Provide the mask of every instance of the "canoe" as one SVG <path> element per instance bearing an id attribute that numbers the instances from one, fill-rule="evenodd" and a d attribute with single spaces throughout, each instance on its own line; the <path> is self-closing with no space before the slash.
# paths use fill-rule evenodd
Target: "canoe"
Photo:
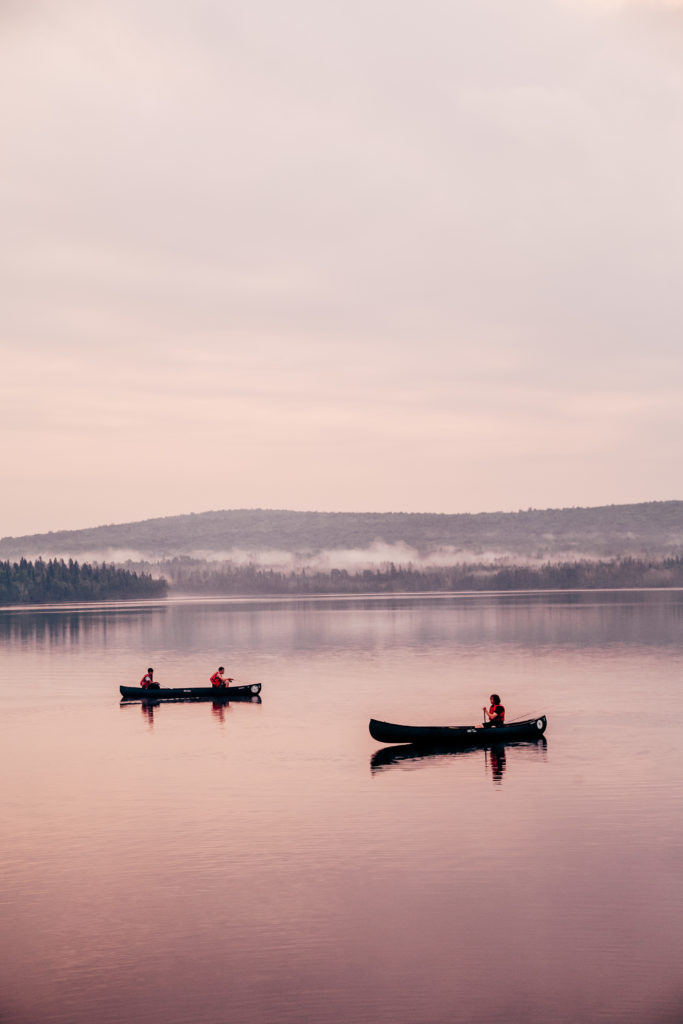
<path id="1" fill-rule="evenodd" d="M 261 690 L 261 683 L 253 683 L 244 685 L 230 686 L 223 688 L 210 686 L 206 687 L 174 688 L 144 689 L 139 686 L 120 686 L 120 692 L 123 699 L 128 700 L 195 700 L 206 701 L 251 700 L 258 696 Z"/>
<path id="2" fill-rule="evenodd" d="M 535 740 L 543 736 L 547 726 L 546 716 L 542 715 L 535 718 L 502 726 L 493 727 L 457 726 L 438 726 L 434 727 L 398 725 L 371 719 L 369 726 L 371 736 L 379 742 L 391 744 L 406 743 L 422 746 L 439 746 L 449 748 L 484 747 L 511 741 Z"/>

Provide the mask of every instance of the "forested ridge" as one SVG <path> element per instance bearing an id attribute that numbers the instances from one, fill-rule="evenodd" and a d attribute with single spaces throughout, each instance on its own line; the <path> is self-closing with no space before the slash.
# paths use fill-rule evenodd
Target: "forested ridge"
<path id="1" fill-rule="evenodd" d="M 29 561 L 23 558 L 18 562 L 0 561 L 0 604 L 51 603 L 70 601 L 98 601 L 165 596 L 168 588 L 165 579 L 155 579 L 150 575 L 106 564 L 80 564 L 70 558 L 67 562 L 57 559 Z"/>
<path id="2" fill-rule="evenodd" d="M 327 513 L 261 509 L 212 512 L 0 540 L 0 566 L 0 604 L 12 604 L 129 599 L 164 596 L 170 590 L 177 595 L 260 595 L 621 588 L 683 586 L 683 501 L 631 505 L 475 514 L 390 513 Z"/>
<path id="3" fill-rule="evenodd" d="M 73 530 L 0 539 L 0 558 L 68 557 L 121 562 L 136 551 L 142 560 L 157 561 L 181 555 L 204 557 L 235 551 L 259 553 L 284 552 L 313 556 L 322 551 L 365 550 L 378 543 L 409 546 L 423 559 L 439 549 L 453 549 L 457 560 L 479 561 L 492 552 L 523 560 L 547 561 L 569 558 L 663 557 L 683 555 L 683 501 L 665 501 L 623 505 L 540 510 L 531 508 L 514 512 L 450 513 L 349 513 L 251 509 L 213 511 Z"/>

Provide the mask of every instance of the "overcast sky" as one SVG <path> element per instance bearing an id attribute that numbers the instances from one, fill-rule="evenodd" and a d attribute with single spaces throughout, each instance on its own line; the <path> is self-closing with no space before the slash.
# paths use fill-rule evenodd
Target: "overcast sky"
<path id="1" fill-rule="evenodd" d="M 0 536 L 223 508 L 469 512 L 680 499 L 683 458 L 683 4 L 597 0 L 182 0 L 0 0 L 1 423 L 4 493 L 0 508 Z"/>

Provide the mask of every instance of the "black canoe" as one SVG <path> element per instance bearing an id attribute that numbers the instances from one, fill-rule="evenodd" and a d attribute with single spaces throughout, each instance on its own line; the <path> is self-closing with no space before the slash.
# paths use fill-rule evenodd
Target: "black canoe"
<path id="1" fill-rule="evenodd" d="M 120 686 L 120 692 L 123 699 L 128 700 L 201 700 L 206 701 L 251 700 L 258 696 L 261 690 L 261 683 L 250 684 L 224 687 L 165 688 L 155 689 L 144 689 L 139 686 Z"/>
<path id="2" fill-rule="evenodd" d="M 536 718 L 497 727 L 482 727 L 468 726 L 456 727 L 438 726 L 434 727 L 398 725 L 371 719 L 369 726 L 371 736 L 379 742 L 392 744 L 407 743 L 422 746 L 435 746 L 455 748 L 477 747 L 488 746 L 505 742 L 538 739 L 544 734 L 547 726 L 547 718 L 543 715 Z"/>

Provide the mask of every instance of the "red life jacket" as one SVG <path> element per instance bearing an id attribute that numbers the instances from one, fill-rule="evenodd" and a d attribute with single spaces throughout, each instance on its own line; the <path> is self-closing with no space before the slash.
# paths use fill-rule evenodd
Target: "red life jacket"
<path id="1" fill-rule="evenodd" d="M 491 704 L 488 712 L 490 721 L 491 719 L 495 725 L 503 725 L 505 720 L 505 707 L 501 704 Z"/>
<path id="2" fill-rule="evenodd" d="M 149 688 L 150 684 L 152 684 L 153 680 L 149 673 L 146 673 L 143 677 L 140 683 L 141 688 Z"/>
<path id="3" fill-rule="evenodd" d="M 225 684 L 225 680 L 221 678 L 220 674 L 217 670 L 210 678 L 211 686 L 217 687 Z"/>

